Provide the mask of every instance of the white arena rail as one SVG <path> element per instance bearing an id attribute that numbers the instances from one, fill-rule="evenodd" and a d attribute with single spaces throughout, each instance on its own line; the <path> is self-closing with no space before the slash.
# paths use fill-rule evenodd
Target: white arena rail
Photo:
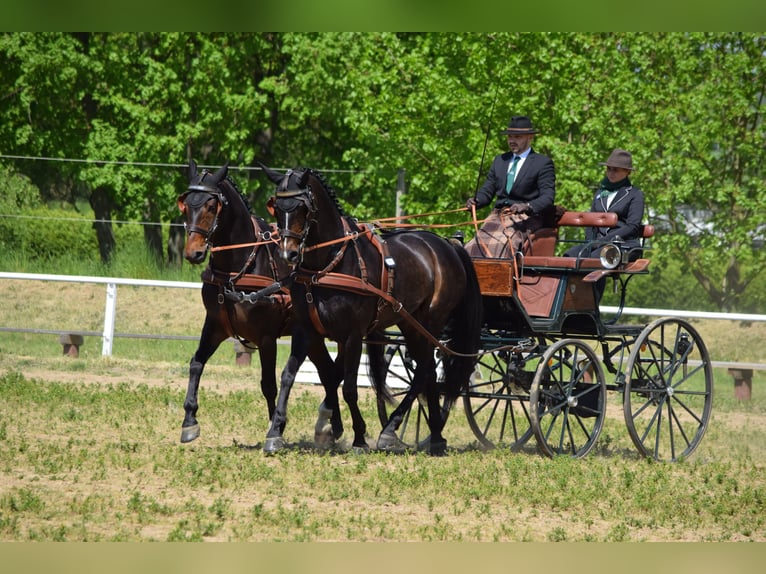
<path id="1" fill-rule="evenodd" d="M 103 330 L 99 333 L 87 333 L 87 335 L 98 335 L 102 337 L 102 356 L 111 356 L 115 334 L 117 285 L 164 287 L 172 288 L 201 289 L 202 282 L 188 282 L 83 276 L 6 272 L 0 272 L 0 279 L 27 280 L 106 284 L 106 294 Z M 713 319 L 741 321 L 766 321 L 766 315 L 737 313 L 704 312 L 663 309 L 635 308 L 627 307 L 622 310 L 622 315 L 661 316 L 669 316 L 685 318 Z M 766 370 L 766 364 L 754 363 L 739 363 L 719 361 L 712 361 L 712 366 L 721 368 Z M 306 382 L 315 382 L 317 378 L 308 360 L 305 366 L 306 371 L 301 378 Z M 619 308 L 611 306 L 601 306 L 600 310 L 605 313 L 617 313 Z M 0 326 L 0 330 L 22 332 L 27 330 Z M 359 385 L 367 384 L 366 375 L 360 372 Z M 404 369 L 403 365 L 394 367 Z"/>

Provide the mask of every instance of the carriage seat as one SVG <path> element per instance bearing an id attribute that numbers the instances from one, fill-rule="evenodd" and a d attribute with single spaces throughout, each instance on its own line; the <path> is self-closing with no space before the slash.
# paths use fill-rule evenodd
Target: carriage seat
<path id="1" fill-rule="evenodd" d="M 532 232 L 529 237 L 530 241 L 525 254 L 538 257 L 549 257 L 555 255 L 555 250 L 558 240 L 558 228 L 563 226 L 586 227 L 613 227 L 617 225 L 618 219 L 617 214 L 609 212 L 593 212 L 565 211 L 562 216 L 558 219 L 556 227 L 545 227 Z"/>

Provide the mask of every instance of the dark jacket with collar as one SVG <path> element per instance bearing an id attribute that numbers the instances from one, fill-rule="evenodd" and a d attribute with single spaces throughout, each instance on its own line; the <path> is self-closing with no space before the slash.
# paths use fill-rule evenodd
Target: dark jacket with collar
<path id="1" fill-rule="evenodd" d="M 531 150 L 516 176 L 510 195 L 505 192 L 508 169 L 514 154 L 510 151 L 495 157 L 484 184 L 478 191 L 476 195 L 478 208 L 488 205 L 496 197 L 495 207 L 502 207 L 516 203 L 528 203 L 534 214 L 540 214 L 553 208 L 555 197 L 555 173 L 553 161 L 548 157 Z"/>
<path id="2" fill-rule="evenodd" d="M 607 209 L 607 198 L 601 196 L 601 190 L 597 191 L 594 197 L 591 208 L 591 212 L 613 212 L 617 214 L 618 218 L 617 226 L 612 228 L 595 227 L 586 229 L 586 241 L 613 241 L 619 236 L 625 243 L 627 248 L 639 247 L 641 235 L 645 201 L 643 192 L 637 187 L 629 183 L 618 189 L 611 203 Z"/>

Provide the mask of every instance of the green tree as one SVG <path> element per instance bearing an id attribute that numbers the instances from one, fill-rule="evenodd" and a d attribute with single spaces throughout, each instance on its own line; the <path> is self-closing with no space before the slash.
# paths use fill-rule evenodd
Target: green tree
<path id="1" fill-rule="evenodd" d="M 59 34 L 3 34 L 0 38 L 0 93 L 6 105 L 0 111 L 0 149 L 5 154 L 86 159 L 86 163 L 20 162 L 15 166 L 41 188 L 43 199 L 88 197 L 100 221 L 102 256 L 107 258 L 114 245 L 108 222 L 116 216 L 164 224 L 176 218 L 175 195 L 186 185 L 183 171 L 171 167 L 193 158 L 212 167 L 232 161 L 235 176 L 246 179 L 257 208 L 271 188 L 255 169 L 257 160 L 274 167 L 321 167 L 351 213 L 364 220 L 394 215 L 397 172 L 405 167 L 409 188 L 404 207 L 408 213 L 441 212 L 458 209 L 481 181 L 493 155 L 506 149 L 498 132 L 513 114 L 529 114 L 541 130 L 533 146 L 554 159 L 557 171 L 557 203 L 571 209 L 588 208 L 593 188 L 604 174 L 598 164 L 616 146 L 631 150 L 638 168 L 633 179 L 646 192 L 650 218 L 658 228 L 653 255 L 655 266 L 672 265 L 693 276 L 717 308 L 726 310 L 759 297 L 742 297 L 763 274 L 766 193 L 762 168 L 766 150 L 763 124 L 766 35 L 737 33 L 609 34 L 571 33 L 319 33 L 243 34 L 159 33 Z M 146 226 L 145 239 L 159 257 L 162 243 L 159 225 Z M 430 221 L 460 223 L 468 219 L 465 212 L 435 214 Z"/>

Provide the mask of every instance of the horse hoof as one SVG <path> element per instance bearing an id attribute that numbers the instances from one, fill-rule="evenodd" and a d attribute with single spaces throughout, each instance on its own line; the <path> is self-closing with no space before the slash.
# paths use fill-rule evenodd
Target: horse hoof
<path id="1" fill-rule="evenodd" d="M 405 452 L 407 448 L 405 443 L 403 443 L 394 433 L 381 433 L 378 439 L 376 448 L 381 451 L 395 453 L 401 453 Z"/>
<path id="2" fill-rule="evenodd" d="M 317 448 L 324 449 L 328 449 L 333 447 L 335 443 L 335 438 L 331 423 L 330 422 L 333 412 L 331 409 L 327 409 L 322 401 L 319 407 L 318 412 L 318 418 L 315 427 L 314 443 Z"/>
<path id="3" fill-rule="evenodd" d="M 263 448 L 264 453 L 269 454 L 275 454 L 284 448 L 285 444 L 283 437 L 279 436 L 280 437 L 269 437 L 265 440 Z"/>
<path id="4" fill-rule="evenodd" d="M 200 424 L 196 424 L 188 427 L 182 427 L 180 442 L 183 443 L 187 443 L 192 441 L 198 438 L 200 434 Z"/>
<path id="5" fill-rule="evenodd" d="M 351 453 L 354 455 L 364 455 L 368 454 L 370 450 L 369 446 L 366 444 L 362 446 L 353 445 L 351 449 Z"/>
<path id="6" fill-rule="evenodd" d="M 440 441 L 430 441 L 429 452 L 431 456 L 446 456 L 447 452 L 447 440 L 442 440 Z"/>
<path id="7" fill-rule="evenodd" d="M 335 438 L 331 426 L 328 424 L 321 429 L 315 431 L 314 440 L 315 446 L 320 449 L 328 449 L 332 448 L 335 444 Z"/>

